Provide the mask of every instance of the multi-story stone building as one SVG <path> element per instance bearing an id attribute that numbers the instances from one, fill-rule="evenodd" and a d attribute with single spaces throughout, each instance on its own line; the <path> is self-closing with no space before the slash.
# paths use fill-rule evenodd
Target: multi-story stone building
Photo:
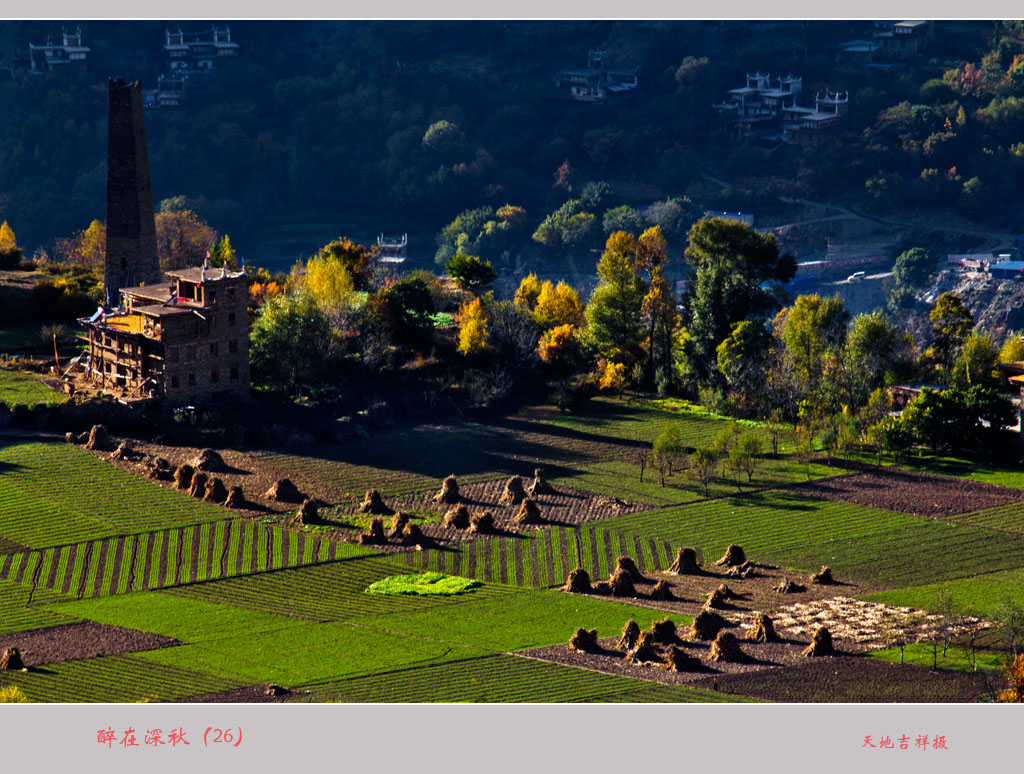
<path id="1" fill-rule="evenodd" d="M 168 407 L 248 396 L 250 383 L 247 309 L 248 287 L 245 272 L 220 268 L 198 267 L 168 272 L 169 283 L 120 289 L 122 307 L 114 314 L 100 314 L 82 322 L 88 333 L 89 357 L 87 376 L 94 387 L 129 400 L 154 400 Z"/>

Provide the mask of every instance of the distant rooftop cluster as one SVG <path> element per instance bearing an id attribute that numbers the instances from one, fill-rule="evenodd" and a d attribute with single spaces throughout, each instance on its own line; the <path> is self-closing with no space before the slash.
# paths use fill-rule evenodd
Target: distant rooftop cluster
<path id="1" fill-rule="evenodd" d="M 813 107 L 798 105 L 798 97 L 802 92 L 802 77 L 791 75 L 773 77 L 768 73 L 757 72 L 746 76 L 746 85 L 729 91 L 724 101 L 714 105 L 716 112 L 725 119 L 737 139 L 748 141 L 754 139 L 766 143 L 781 142 L 804 145 L 817 145 L 824 134 L 842 123 L 848 115 L 849 93 L 825 91 L 815 94 Z"/>
<path id="2" fill-rule="evenodd" d="M 584 102 L 606 102 L 613 98 L 623 95 L 638 87 L 637 75 L 639 67 L 635 65 L 620 67 L 606 67 L 605 63 L 607 52 L 592 49 L 589 53 L 587 67 L 583 68 L 562 70 L 555 79 L 555 85 L 568 99 Z"/>
<path id="3" fill-rule="evenodd" d="M 144 105 L 148 108 L 172 108 L 180 106 L 185 99 L 188 88 L 202 83 L 203 79 L 214 71 L 218 60 L 228 57 L 238 57 L 239 44 L 231 40 L 230 27 L 219 28 L 215 25 L 209 29 L 201 32 L 185 32 L 179 27 L 174 31 L 165 28 L 165 43 L 163 47 L 166 58 L 166 72 L 159 75 L 157 88 L 143 92 Z"/>
<path id="4" fill-rule="evenodd" d="M 40 75 L 52 71 L 57 67 L 70 64 L 85 62 L 91 49 L 83 45 L 81 29 L 77 28 L 73 31 L 63 28 L 60 43 L 54 43 L 49 39 L 43 44 L 29 44 L 29 54 L 28 65 L 30 73 Z"/>

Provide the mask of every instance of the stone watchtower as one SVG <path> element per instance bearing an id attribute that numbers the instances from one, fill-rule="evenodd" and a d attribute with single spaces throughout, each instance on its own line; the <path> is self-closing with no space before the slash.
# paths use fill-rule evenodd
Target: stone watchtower
<path id="1" fill-rule="evenodd" d="M 141 87 L 140 82 L 126 83 L 121 77 L 108 81 L 108 149 L 106 203 L 106 257 L 104 271 L 104 290 L 107 303 L 112 306 L 119 305 L 119 288 L 158 283 L 161 279 L 157 249 L 154 209 L 149 169 Z"/>

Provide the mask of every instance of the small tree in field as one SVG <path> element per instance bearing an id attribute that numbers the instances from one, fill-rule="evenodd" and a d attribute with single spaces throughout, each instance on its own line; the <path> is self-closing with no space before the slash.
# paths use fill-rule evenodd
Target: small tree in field
<path id="1" fill-rule="evenodd" d="M 761 456 L 763 448 L 763 439 L 757 432 L 746 432 L 739 436 L 735 449 L 742 455 L 742 472 L 747 473 L 748 483 L 752 483 L 753 476 L 761 462 Z"/>
<path id="2" fill-rule="evenodd" d="M 657 463 L 664 462 L 669 476 L 684 451 L 681 428 L 678 424 L 673 423 L 667 426 L 654 442 L 652 451 Z"/>
<path id="3" fill-rule="evenodd" d="M 634 454 L 634 463 L 640 467 L 640 482 L 643 482 L 643 478 L 646 466 L 650 460 L 651 452 L 646 448 L 638 448 Z"/>
<path id="4" fill-rule="evenodd" d="M 690 456 L 687 474 L 689 478 L 700 483 L 703 487 L 705 497 L 709 496 L 709 485 L 713 481 L 718 464 L 718 455 L 714 450 L 706 447 L 699 447 Z"/>

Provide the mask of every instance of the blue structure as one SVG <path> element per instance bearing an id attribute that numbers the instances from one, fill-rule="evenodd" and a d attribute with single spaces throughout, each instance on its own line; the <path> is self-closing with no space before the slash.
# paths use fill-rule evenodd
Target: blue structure
<path id="1" fill-rule="evenodd" d="M 1008 260 L 989 265 L 989 274 L 996 279 L 1024 279 L 1024 261 L 1020 261 Z"/>

